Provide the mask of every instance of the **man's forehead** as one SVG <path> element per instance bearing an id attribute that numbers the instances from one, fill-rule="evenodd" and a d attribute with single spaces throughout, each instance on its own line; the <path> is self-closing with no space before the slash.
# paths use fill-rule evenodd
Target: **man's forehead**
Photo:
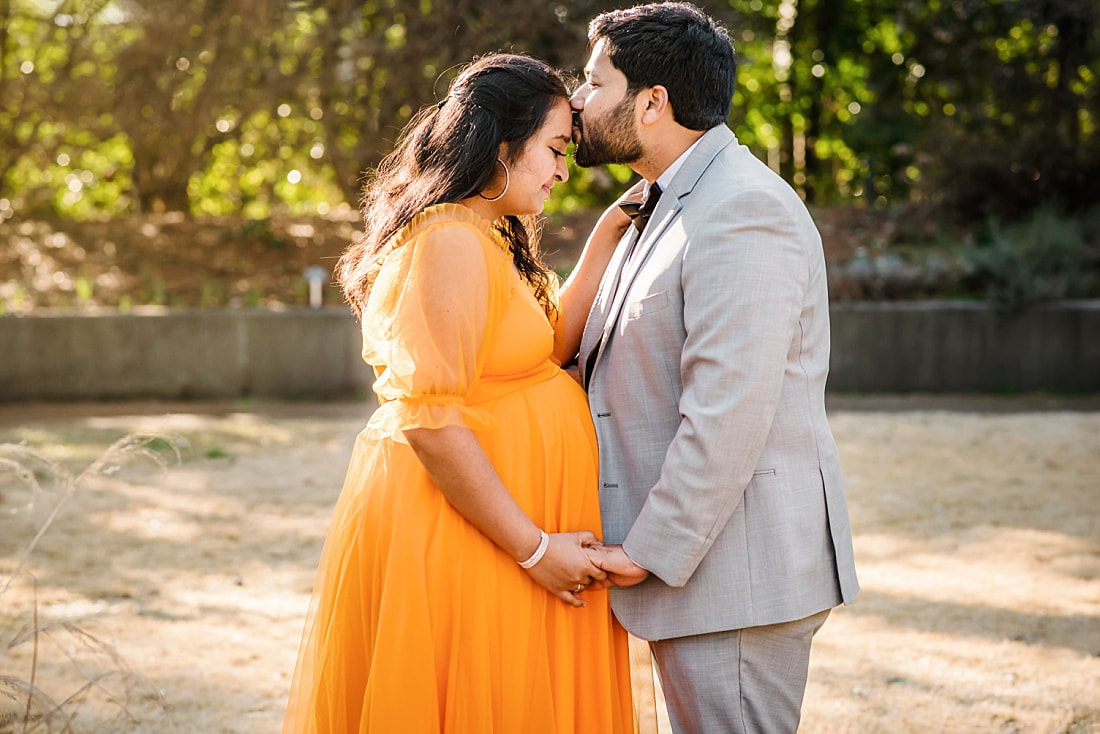
<path id="1" fill-rule="evenodd" d="M 585 73 L 607 73 L 615 69 L 606 52 L 606 43 L 605 39 L 601 39 L 593 46 L 591 54 L 585 68 Z"/>

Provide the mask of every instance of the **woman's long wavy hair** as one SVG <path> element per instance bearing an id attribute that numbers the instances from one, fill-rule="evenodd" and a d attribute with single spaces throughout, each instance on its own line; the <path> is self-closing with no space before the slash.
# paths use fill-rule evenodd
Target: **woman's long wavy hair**
<path id="1" fill-rule="evenodd" d="M 562 74 L 541 61 L 520 55 L 494 54 L 473 61 L 457 76 L 443 102 L 421 110 L 404 129 L 395 150 L 383 160 L 377 169 L 368 175 L 361 203 L 365 227 L 364 235 L 348 247 L 337 264 L 336 278 L 355 314 L 360 317 L 381 264 L 392 245 L 389 240 L 425 208 L 442 203 L 456 203 L 485 191 L 499 173 L 498 157 L 501 143 L 508 143 L 507 164 L 515 163 L 556 102 L 569 99 L 569 88 Z M 498 219 L 493 226 L 509 245 L 515 265 L 549 315 L 554 313 L 552 292 L 556 276 L 540 261 L 534 217 L 509 216 Z"/>

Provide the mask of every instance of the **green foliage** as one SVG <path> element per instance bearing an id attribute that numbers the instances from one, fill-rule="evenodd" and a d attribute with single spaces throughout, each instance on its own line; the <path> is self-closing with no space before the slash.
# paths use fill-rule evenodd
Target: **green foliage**
<path id="1" fill-rule="evenodd" d="M 75 280 L 74 289 L 79 303 L 83 305 L 91 302 L 93 298 L 93 284 L 91 280 L 85 276 L 80 276 Z"/>
<path id="2" fill-rule="evenodd" d="M 325 156 L 325 144 L 320 125 L 307 114 L 295 116 L 290 111 L 290 106 L 280 106 L 273 115 L 264 110 L 256 113 L 242 123 L 236 136 L 212 146 L 209 165 L 191 176 L 188 191 L 193 213 L 203 215 L 243 215 L 252 219 L 267 218 L 278 208 L 295 216 L 325 215 L 344 195 L 335 183 L 333 168 L 320 161 Z"/>
<path id="3" fill-rule="evenodd" d="M 1050 206 L 1043 206 L 1026 220 L 1007 225 L 995 220 L 990 222 L 988 240 L 963 252 L 974 269 L 974 276 L 984 289 L 986 296 L 1011 309 L 1019 309 L 1038 302 L 1068 298 L 1100 297 L 1100 208 L 1094 211 L 1090 220 L 1070 217 Z"/>
<path id="4" fill-rule="evenodd" d="M 0 4 L 0 115 L 0 197 L 11 203 L 8 215 L 0 205 L 0 216 L 52 212 L 71 217 L 113 216 L 126 210 L 133 160 L 108 103 L 117 75 L 117 54 L 134 35 L 134 30 L 110 21 L 111 11 L 100 2 L 60 2 L 48 14 L 38 3 L 16 0 Z"/>
<path id="5" fill-rule="evenodd" d="M 268 219 L 250 219 L 245 222 L 234 236 L 244 240 L 257 240 L 264 244 L 268 249 L 281 251 L 287 249 L 289 245 L 288 241 L 272 233 Z"/>
<path id="6" fill-rule="evenodd" d="M 224 290 L 219 283 L 208 281 L 204 281 L 200 292 L 199 303 L 199 307 L 219 307 L 224 301 Z"/>
<path id="7" fill-rule="evenodd" d="M 324 215 L 343 203 L 356 204 L 362 173 L 376 165 L 414 111 L 436 101 L 458 66 L 475 54 L 501 49 L 532 53 L 567 69 L 580 69 L 586 53 L 585 28 L 589 17 L 618 4 L 604 0 L 563 0 L 553 4 L 497 2 L 491 12 L 476 4 L 397 0 L 184 0 L 123 4 L 89 0 L 6 0 L 0 11 L 0 218 L 55 216 L 88 220 L 175 209 L 202 216 Z M 1058 201 L 1069 211 L 1084 211 L 1098 200 L 1094 182 L 1100 175 L 1100 11 L 1094 0 L 953 0 L 709 0 L 698 4 L 728 25 L 741 62 L 730 122 L 740 140 L 799 189 L 811 203 L 915 204 L 936 207 L 966 222 L 1023 216 L 1044 202 Z M 546 206 L 550 214 L 606 204 L 633 177 L 627 168 L 574 171 Z"/>
<path id="8" fill-rule="evenodd" d="M 605 207 L 618 197 L 626 185 L 638 177 L 625 165 L 613 165 L 597 168 L 580 168 L 570 163 L 570 179 L 555 186 L 551 196 L 546 203 L 544 213 L 550 215 L 559 213 L 566 214 L 585 209 Z"/>
<path id="9" fill-rule="evenodd" d="M 1089 184 L 1100 171 L 1100 138 L 1095 127 L 1100 111 L 1100 91 L 1094 81 L 1100 69 L 1100 7 L 1092 0 L 1066 0 L 1003 2 L 972 0 L 929 4 L 911 0 L 898 5 L 909 21 L 902 42 L 904 84 L 888 91 L 883 101 L 900 107 L 920 124 L 912 134 L 912 162 L 926 174 L 917 193 L 927 201 L 963 220 L 980 221 L 987 217 L 1020 218 L 1044 202 L 1058 202 L 1070 211 L 1082 211 L 1097 202 L 1096 186 Z"/>

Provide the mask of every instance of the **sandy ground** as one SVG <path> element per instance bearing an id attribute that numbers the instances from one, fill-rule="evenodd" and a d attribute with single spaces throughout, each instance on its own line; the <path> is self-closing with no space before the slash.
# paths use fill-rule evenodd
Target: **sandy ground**
<path id="1" fill-rule="evenodd" d="M 368 403 L 230 403 L 0 406 L 0 443 L 21 443 L 70 472 L 79 473 L 127 432 L 148 431 L 183 436 L 182 460 L 162 471 L 141 456 L 107 464 L 105 472 L 82 479 L 17 575 L 8 583 L 26 548 L 66 490 L 53 469 L 10 448 L 0 454 L 0 733 L 7 691 L 29 680 L 57 701 L 76 696 L 65 708 L 75 732 L 277 732 L 321 543 L 355 435 L 370 412 Z M 802 732 L 1100 732 L 1100 399 L 919 398 L 831 398 L 830 411 L 846 474 L 862 591 L 853 606 L 836 610 L 816 640 L 803 716 Z M 36 500 L 28 482 L 19 481 L 3 459 L 22 459 L 41 487 Z M 172 448 L 162 442 L 151 447 L 168 456 Z"/>

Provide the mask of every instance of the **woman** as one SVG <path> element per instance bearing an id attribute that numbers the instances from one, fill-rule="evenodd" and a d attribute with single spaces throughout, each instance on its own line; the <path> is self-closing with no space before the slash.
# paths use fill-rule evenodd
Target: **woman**
<path id="1" fill-rule="evenodd" d="M 327 537 L 283 732 L 590 732 L 604 734 L 632 729 L 626 635 L 610 616 L 603 574 L 584 550 L 598 541 L 597 448 L 584 393 L 558 365 L 574 354 L 601 273 L 629 219 L 610 209 L 594 231 L 575 274 L 558 295 L 554 276 L 540 263 L 529 218 L 540 213 L 554 183 L 566 180 L 565 152 L 572 135 L 567 86 L 556 72 L 539 61 L 511 54 L 477 59 L 458 76 L 444 101 L 417 114 L 364 190 L 365 235 L 341 259 L 337 276 L 364 329 L 364 357 L 376 370 L 379 407 L 359 437 Z"/>

